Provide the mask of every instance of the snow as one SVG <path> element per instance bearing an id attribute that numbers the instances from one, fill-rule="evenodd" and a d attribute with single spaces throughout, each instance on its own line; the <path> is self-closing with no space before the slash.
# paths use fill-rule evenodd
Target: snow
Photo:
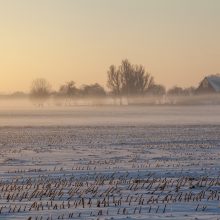
<path id="1" fill-rule="evenodd" d="M 60 219 L 154 219 L 211 219 L 216 220 L 220 218 L 220 129 L 219 106 L 193 107 L 141 107 L 102 107 L 74 108 L 61 110 L 57 109 L 25 110 L 0 110 L 0 219 Z"/>

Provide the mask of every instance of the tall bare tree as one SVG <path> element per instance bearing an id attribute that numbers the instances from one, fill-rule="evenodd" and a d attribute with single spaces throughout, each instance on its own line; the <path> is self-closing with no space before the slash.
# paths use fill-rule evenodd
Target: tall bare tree
<path id="1" fill-rule="evenodd" d="M 70 81 L 66 83 L 65 84 L 60 86 L 59 92 L 62 96 L 71 97 L 77 94 L 78 93 L 78 89 L 76 88 L 75 83 L 74 81 Z"/>
<path id="2" fill-rule="evenodd" d="M 60 86 L 60 87 L 58 95 L 64 98 L 65 102 L 63 103 L 68 106 L 69 106 L 73 104 L 74 104 L 74 97 L 79 94 L 79 89 L 76 88 L 75 83 L 74 81 L 70 81 Z"/>
<path id="3" fill-rule="evenodd" d="M 108 72 L 107 73 L 107 78 L 108 76 L 107 82 L 107 86 L 111 91 L 114 94 L 112 95 L 120 96 L 121 92 L 122 85 L 121 80 L 121 75 L 119 71 L 117 69 L 115 65 L 111 65 L 109 68 Z"/>
<path id="4" fill-rule="evenodd" d="M 42 78 L 38 78 L 40 79 L 36 79 L 32 82 L 31 89 L 30 93 L 32 97 L 37 97 L 42 98 L 47 97 L 49 96 L 51 91 L 51 87 L 48 81 Z"/>
<path id="5" fill-rule="evenodd" d="M 119 72 L 121 76 L 122 88 L 122 93 L 129 96 L 130 95 L 134 93 L 135 82 L 134 75 L 133 67 L 130 62 L 126 59 L 124 60 L 122 60 L 122 62 L 120 66 L 119 67 Z"/>
<path id="6" fill-rule="evenodd" d="M 154 85 L 154 80 L 152 76 L 148 73 L 146 72 L 144 67 L 141 65 L 136 65 L 133 67 L 134 81 L 134 94 L 142 94 L 146 93 L 147 90 Z"/>
<path id="7" fill-rule="evenodd" d="M 38 78 L 33 81 L 31 85 L 30 96 L 33 100 L 36 100 L 39 106 L 43 106 L 43 104 L 50 95 L 51 91 L 51 86 L 48 81 L 42 78 Z"/>
<path id="8" fill-rule="evenodd" d="M 111 66 L 110 67 L 107 73 L 108 75 L 107 85 L 111 90 L 111 92 L 115 95 L 124 95 L 128 96 L 137 95 L 144 95 L 150 86 L 154 85 L 154 80 L 152 76 L 148 73 L 146 72 L 145 68 L 141 65 L 132 65 L 127 59 L 123 60 L 122 60 L 122 62 L 118 69 L 113 65 Z"/>

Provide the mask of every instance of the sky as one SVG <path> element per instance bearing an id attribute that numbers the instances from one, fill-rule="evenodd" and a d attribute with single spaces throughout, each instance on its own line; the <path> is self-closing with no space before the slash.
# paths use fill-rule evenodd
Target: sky
<path id="1" fill-rule="evenodd" d="M 107 71 L 111 64 L 119 65 L 122 59 L 127 58 L 131 63 L 144 65 L 147 71 L 155 78 L 155 82 L 162 84 L 169 88 L 175 85 L 184 87 L 197 86 L 204 76 L 220 72 L 220 0 L 214 0 L 0 0 L 0 92 L 29 91 L 31 82 L 36 78 L 45 78 L 51 83 L 54 89 L 58 89 L 60 85 L 73 79 L 78 86 L 97 82 L 106 87 Z"/>

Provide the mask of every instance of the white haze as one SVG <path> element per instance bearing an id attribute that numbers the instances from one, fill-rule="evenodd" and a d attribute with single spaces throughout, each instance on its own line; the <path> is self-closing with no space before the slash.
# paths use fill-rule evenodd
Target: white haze
<path id="1" fill-rule="evenodd" d="M 192 100 L 186 105 L 171 104 L 147 105 L 140 102 L 139 105 L 127 105 L 127 100 L 123 99 L 123 105 L 119 107 L 119 103 L 112 99 L 80 100 L 74 103 L 65 103 L 67 100 L 51 100 L 45 103 L 43 107 L 40 107 L 34 103 L 27 99 L 18 99 L 20 100 L 12 99 L 9 100 L 5 99 L 0 99 L 0 126 L 76 126 L 125 125 L 130 125 L 134 126 L 141 125 L 163 125 L 170 124 L 174 125 L 191 124 L 220 124 L 220 105 L 207 104 L 205 105 L 197 104 L 192 105 Z M 138 99 L 132 99 L 134 100 L 128 100 L 132 103 L 136 103 Z M 174 101 L 178 103 L 176 98 Z"/>

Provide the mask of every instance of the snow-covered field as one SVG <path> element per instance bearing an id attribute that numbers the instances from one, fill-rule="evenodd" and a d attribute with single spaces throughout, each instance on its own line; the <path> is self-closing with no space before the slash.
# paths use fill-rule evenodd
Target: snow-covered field
<path id="1" fill-rule="evenodd" d="M 64 110 L 9 110 L 4 109 L 0 111 L 0 219 L 121 219 L 220 219 L 220 107 L 216 106 L 178 107 L 143 107 L 91 108 L 79 108 Z"/>

